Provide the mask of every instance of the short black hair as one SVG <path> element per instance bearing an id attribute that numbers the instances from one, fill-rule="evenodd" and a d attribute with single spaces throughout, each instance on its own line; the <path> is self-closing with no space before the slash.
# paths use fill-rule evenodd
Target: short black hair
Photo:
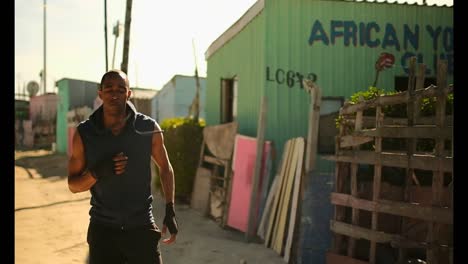
<path id="1" fill-rule="evenodd" d="M 112 69 L 107 72 L 102 76 L 101 81 L 99 87 L 100 91 L 102 88 L 102 86 L 105 79 L 111 75 L 117 75 L 121 76 L 121 75 L 125 77 L 125 80 L 128 87 L 128 89 L 130 89 L 129 82 L 127 74 L 123 71 L 119 69 Z"/>

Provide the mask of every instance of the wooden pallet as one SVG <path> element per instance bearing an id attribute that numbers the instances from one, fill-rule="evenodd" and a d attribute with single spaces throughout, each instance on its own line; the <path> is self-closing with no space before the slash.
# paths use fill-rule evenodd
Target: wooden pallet
<path id="1" fill-rule="evenodd" d="M 444 61 L 438 61 L 437 85 L 423 88 L 425 65 L 420 65 L 416 74 L 416 59 L 411 58 L 408 91 L 389 96 L 381 96 L 375 99 L 344 106 L 339 113 L 345 117 L 343 124 L 352 124 L 352 129 L 344 129 L 342 125 L 336 141 L 336 154 L 327 158 L 336 161 L 335 190 L 330 199 L 335 208 L 334 218 L 329 225 L 334 235 L 332 250 L 327 257 L 328 264 L 356 263 L 377 263 L 382 246 L 397 249 L 399 263 L 408 260 L 408 250 L 424 249 L 427 263 L 452 263 L 453 237 L 450 231 L 453 226 L 453 216 L 452 203 L 448 200 L 450 188 L 444 184 L 444 177 L 450 176 L 453 185 L 453 161 L 452 148 L 448 151 L 443 148 L 446 140 L 452 141 L 451 117 L 445 114 L 447 95 L 453 91 L 453 86 L 447 85 L 446 72 L 448 64 Z M 401 200 L 384 197 L 384 192 L 388 193 L 388 186 L 383 184 L 382 173 L 384 167 L 406 170 L 406 179 L 401 186 L 395 186 L 401 190 Z M 384 118 L 382 107 L 403 103 L 407 104 L 407 118 L 395 120 Z M 373 167 L 372 183 L 368 198 L 363 198 L 359 187 L 364 185 L 358 180 L 362 175 L 359 168 L 365 166 Z M 421 118 L 419 112 L 421 99 L 436 97 L 436 116 Z M 407 149 L 403 152 L 382 149 L 382 141 L 387 138 L 406 138 Z M 434 138 L 435 148 L 433 153 L 417 153 L 416 144 L 419 138 Z M 429 187 L 419 186 L 418 174 L 421 170 L 432 171 L 432 182 Z M 363 111 L 371 108 L 375 109 L 376 113 L 373 123 L 363 116 Z M 358 241 L 368 241 L 368 254 L 363 257 L 357 244 Z M 415 204 L 415 194 L 423 190 L 429 190 L 429 196 Z M 399 231 L 393 232 L 385 230 L 387 222 L 395 218 L 399 220 L 394 223 Z M 374 151 L 359 150 L 361 145 L 373 141 Z M 418 227 L 417 236 L 411 237 L 409 230 L 410 223 Z"/>

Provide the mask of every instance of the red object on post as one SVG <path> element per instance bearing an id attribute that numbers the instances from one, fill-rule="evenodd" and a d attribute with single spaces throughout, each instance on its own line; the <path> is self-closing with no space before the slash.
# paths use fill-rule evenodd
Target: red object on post
<path id="1" fill-rule="evenodd" d="M 375 65 L 376 70 L 379 71 L 383 70 L 384 69 L 392 67 L 394 65 L 395 59 L 394 55 L 389 53 L 384 52 L 382 53 L 381 53 Z"/>

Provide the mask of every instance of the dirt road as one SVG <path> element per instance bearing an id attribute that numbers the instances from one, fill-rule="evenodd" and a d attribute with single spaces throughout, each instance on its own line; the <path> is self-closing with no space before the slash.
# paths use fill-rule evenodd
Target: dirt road
<path id="1" fill-rule="evenodd" d="M 67 189 L 66 170 L 67 163 L 66 156 L 51 153 L 45 150 L 15 152 L 15 263 L 22 264 L 48 264 L 87 263 L 88 251 L 88 246 L 86 242 L 86 234 L 89 217 L 89 192 L 73 194 Z M 231 230 L 222 229 L 213 221 L 200 215 L 186 205 L 176 205 L 176 211 L 180 227 L 179 235 L 175 244 L 169 246 L 161 245 L 163 259 L 165 264 L 189 263 L 193 264 L 210 263 L 234 264 L 245 263 L 263 263 L 282 264 L 286 263 L 271 249 L 265 248 L 262 244 L 252 243 L 245 243 L 243 233 Z M 163 201 L 160 196 L 156 194 L 153 206 L 158 225 L 161 226 L 162 217 L 164 212 Z"/>

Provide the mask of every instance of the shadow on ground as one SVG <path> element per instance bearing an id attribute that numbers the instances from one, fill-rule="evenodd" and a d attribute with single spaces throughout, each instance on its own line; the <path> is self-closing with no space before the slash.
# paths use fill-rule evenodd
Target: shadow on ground
<path id="1" fill-rule="evenodd" d="M 15 166 L 20 166 L 27 170 L 30 178 L 34 178 L 33 174 L 35 174 L 32 170 L 34 169 L 36 173 L 40 175 L 42 178 L 46 178 L 56 176 L 63 178 L 67 177 L 68 173 L 67 169 L 68 165 L 68 158 L 66 154 L 51 153 L 43 156 L 22 156 L 15 159 Z"/>

